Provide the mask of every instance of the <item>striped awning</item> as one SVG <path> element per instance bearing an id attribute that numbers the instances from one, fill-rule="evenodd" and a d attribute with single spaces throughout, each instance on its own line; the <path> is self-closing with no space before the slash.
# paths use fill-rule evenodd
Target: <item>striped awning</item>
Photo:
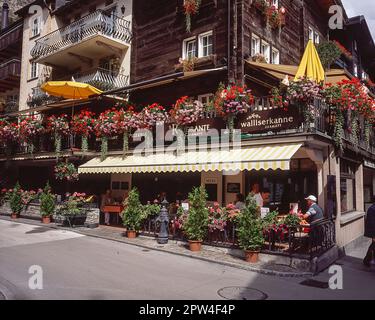
<path id="1" fill-rule="evenodd" d="M 251 147 L 242 149 L 226 150 L 191 151 L 178 155 L 171 153 L 161 153 L 145 155 L 137 154 L 130 155 L 125 158 L 121 156 L 112 156 L 103 161 L 98 158 L 94 158 L 85 164 L 80 166 L 78 170 L 80 174 L 97 174 L 120 173 L 156 173 L 179 172 L 197 172 L 220 171 L 267 170 L 290 170 L 290 160 L 302 145 L 300 144 L 289 144 L 287 145 L 274 145 Z"/>

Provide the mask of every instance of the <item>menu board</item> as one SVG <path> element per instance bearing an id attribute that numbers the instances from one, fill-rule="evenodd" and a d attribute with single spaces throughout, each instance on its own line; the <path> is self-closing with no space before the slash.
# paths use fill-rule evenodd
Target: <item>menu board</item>
<path id="1" fill-rule="evenodd" d="M 282 202 L 282 198 L 284 191 L 284 184 L 280 183 L 276 183 L 275 185 L 274 192 L 274 202 L 276 203 L 280 203 Z"/>

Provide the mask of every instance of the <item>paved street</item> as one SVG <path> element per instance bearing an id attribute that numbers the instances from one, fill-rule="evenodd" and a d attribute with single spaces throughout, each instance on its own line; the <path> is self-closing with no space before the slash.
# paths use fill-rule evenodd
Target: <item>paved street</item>
<path id="1" fill-rule="evenodd" d="M 256 273 L 156 251 L 151 251 L 117 242 L 83 236 L 68 231 L 56 230 L 0 220 L 0 300 L 4 296 L 8 299 L 223 299 L 236 290 L 220 290 L 227 287 L 247 287 L 259 290 L 265 294 L 253 290 L 249 298 L 288 299 L 375 299 L 375 266 L 370 271 L 362 267 L 360 259 L 353 256 L 340 261 L 343 267 L 344 289 L 336 291 L 301 285 L 303 278 L 283 278 L 263 275 Z M 30 290 L 28 284 L 30 275 L 27 270 L 34 265 L 42 266 L 43 272 L 43 290 Z M 315 280 L 328 281 L 329 276 L 327 272 L 319 275 Z"/>

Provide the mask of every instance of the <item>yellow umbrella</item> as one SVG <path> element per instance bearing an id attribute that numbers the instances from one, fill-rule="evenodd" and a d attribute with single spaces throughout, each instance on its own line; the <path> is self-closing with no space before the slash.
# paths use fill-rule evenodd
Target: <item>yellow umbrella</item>
<path id="1" fill-rule="evenodd" d="M 60 97 L 67 99 L 84 99 L 88 98 L 93 95 L 101 94 L 102 91 L 88 84 L 78 82 L 68 81 L 52 81 L 44 83 L 41 87 L 41 89 L 50 95 Z"/>
<path id="2" fill-rule="evenodd" d="M 298 81 L 301 77 L 305 77 L 318 83 L 325 80 L 325 72 L 321 62 L 320 58 L 313 42 L 310 39 L 309 41 L 297 72 L 295 77 L 295 81 Z"/>

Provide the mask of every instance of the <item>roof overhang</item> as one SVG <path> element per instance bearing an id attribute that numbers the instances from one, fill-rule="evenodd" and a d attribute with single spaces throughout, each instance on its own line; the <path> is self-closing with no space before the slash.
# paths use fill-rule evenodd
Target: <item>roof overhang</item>
<path id="1" fill-rule="evenodd" d="M 179 72 L 162 76 L 160 77 L 144 81 L 132 84 L 126 87 L 121 88 L 109 91 L 102 93 L 102 95 L 116 94 L 123 93 L 127 93 L 132 92 L 138 90 L 143 90 L 147 89 L 161 86 L 180 81 L 182 81 L 210 74 L 221 72 L 227 70 L 226 65 L 225 67 L 210 69 L 190 71 L 191 72 Z"/>
<path id="2" fill-rule="evenodd" d="M 246 60 L 246 63 L 249 68 L 258 70 L 270 76 L 276 80 L 283 80 L 286 76 L 294 78 L 298 70 L 298 66 L 292 65 L 282 65 L 254 62 Z M 326 73 L 326 82 L 334 84 L 339 82 L 343 80 L 348 80 L 352 77 L 346 70 L 342 69 L 332 69 Z"/>

